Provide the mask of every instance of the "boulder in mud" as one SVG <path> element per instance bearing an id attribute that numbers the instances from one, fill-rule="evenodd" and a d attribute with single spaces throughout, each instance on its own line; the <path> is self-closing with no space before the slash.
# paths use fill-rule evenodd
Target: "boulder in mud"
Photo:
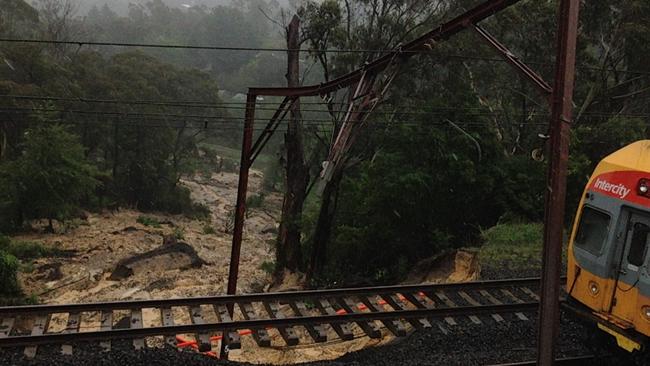
<path id="1" fill-rule="evenodd" d="M 51 263 L 46 263 L 42 265 L 35 268 L 34 273 L 34 279 L 44 281 L 51 281 L 60 280 L 63 276 L 61 269 L 61 262 L 53 262 Z"/>

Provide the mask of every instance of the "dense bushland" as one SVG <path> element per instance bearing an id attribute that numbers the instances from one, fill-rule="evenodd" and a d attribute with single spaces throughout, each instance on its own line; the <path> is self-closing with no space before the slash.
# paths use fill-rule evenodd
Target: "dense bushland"
<path id="1" fill-rule="evenodd" d="M 543 215 L 549 113 L 547 99 L 471 32 L 463 32 L 402 64 L 390 90 L 346 155 L 342 173 L 323 186 L 318 174 L 340 125 L 340 115 L 324 111 L 304 113 L 305 162 L 309 165 L 308 197 L 302 218 L 291 223 L 302 230 L 303 271 L 311 268 L 313 284 L 326 286 L 363 282 L 383 283 L 399 280 L 416 262 L 445 250 L 485 242 L 485 230 L 498 223 L 539 222 Z M 0 231 L 20 228 L 27 219 L 67 220 L 81 209 L 125 206 L 192 215 L 206 213 L 190 201 L 189 192 L 178 183 L 182 176 L 213 165 L 234 171 L 239 154 L 220 145 L 238 148 L 242 108 L 200 108 L 195 105 L 111 104 L 100 100 L 195 101 L 214 104 L 222 101 L 216 79 L 233 94 L 251 86 L 284 85 L 284 54 L 279 52 L 227 53 L 149 49 L 142 51 L 20 44 L 0 44 L 0 94 L 55 96 L 63 98 L 37 100 L 2 97 L 0 107 Z M 599 159 L 630 142 L 647 137 L 648 107 L 647 89 L 650 7 L 646 0 L 585 2 L 581 22 L 567 208 L 567 225 L 589 175 Z M 120 15 L 108 7 L 94 8 L 85 19 L 41 6 L 66 0 L 39 0 L 38 11 L 19 0 L 0 10 L 0 34 L 7 36 L 187 44 L 209 44 L 250 47 L 283 46 L 267 16 L 281 21 L 278 4 L 259 0 L 238 1 L 231 7 L 176 9 L 156 0 L 135 6 Z M 478 0 L 411 1 L 325 1 L 292 2 L 302 19 L 303 80 L 328 80 L 357 68 L 382 53 L 377 51 L 398 46 L 477 4 Z M 529 0 L 481 24 L 549 81 L 553 79 L 556 20 L 556 2 Z M 286 164 L 285 148 L 275 136 L 266 166 L 264 186 L 268 190 L 282 188 Z M 371 50 L 366 52 L 323 53 L 324 48 Z M 264 205 L 265 195 L 249 198 L 251 206 Z M 273 112 L 259 108 L 260 123 Z M 214 158 L 226 152 L 231 155 L 227 160 Z M 266 269 L 283 270 L 270 263 Z"/>

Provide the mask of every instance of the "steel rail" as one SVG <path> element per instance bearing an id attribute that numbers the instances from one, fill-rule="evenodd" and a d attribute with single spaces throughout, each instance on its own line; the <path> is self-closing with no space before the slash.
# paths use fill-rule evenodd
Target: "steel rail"
<path id="1" fill-rule="evenodd" d="M 518 304 L 470 306 L 461 307 L 367 312 L 299 317 L 291 317 L 271 319 L 255 319 L 214 323 L 194 324 L 140 328 L 115 329 L 111 330 L 73 333 L 57 333 L 34 335 L 15 336 L 0 338 L 0 347 L 14 347 L 47 344 L 72 343 L 82 341 L 91 341 L 115 339 L 128 339 L 152 336 L 192 333 L 200 333 L 214 331 L 228 331 L 246 329 L 262 329 L 268 327 L 284 327 L 301 325 L 328 324 L 338 324 L 354 322 L 382 320 L 430 318 L 441 318 L 466 315 L 482 315 L 512 313 L 527 311 L 535 311 L 539 306 L 538 302 L 527 302 Z"/>
<path id="2" fill-rule="evenodd" d="M 109 310 L 121 310 L 211 304 L 219 305 L 246 302 L 275 301 L 289 301 L 320 298 L 365 295 L 380 295 L 385 294 L 422 292 L 485 289 L 507 287 L 516 287 L 539 286 L 540 278 L 517 279 L 479 281 L 460 283 L 403 285 L 339 289 L 315 290 L 288 292 L 265 293 L 182 298 L 143 300 L 69 304 L 55 304 L 20 306 L 0 307 L 0 317 L 27 314 L 78 312 Z"/>
<path id="3" fill-rule="evenodd" d="M 556 359 L 555 362 L 556 365 L 569 365 L 582 364 L 586 362 L 592 361 L 596 359 L 596 357 L 592 355 L 586 355 L 584 356 L 580 356 L 560 358 Z M 525 361 L 519 362 L 498 364 L 490 365 L 493 366 L 533 366 L 537 365 L 537 361 Z"/>

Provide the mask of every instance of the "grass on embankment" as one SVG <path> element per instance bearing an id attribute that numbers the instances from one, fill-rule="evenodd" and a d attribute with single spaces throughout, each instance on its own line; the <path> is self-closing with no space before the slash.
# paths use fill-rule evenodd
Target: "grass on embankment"
<path id="1" fill-rule="evenodd" d="M 34 271 L 34 260 L 39 258 L 69 255 L 71 252 L 66 252 L 53 247 L 49 247 L 37 242 L 13 240 L 6 236 L 0 234 L 0 306 L 33 304 L 37 303 L 37 299 L 34 295 L 26 296 L 23 292 L 18 281 L 18 272 L 24 272 L 28 273 Z"/>
<path id="2" fill-rule="evenodd" d="M 65 254 L 64 252 L 55 248 L 45 246 L 41 243 L 29 241 L 22 241 L 12 240 L 8 237 L 0 235 L 0 250 L 15 257 L 20 260 L 25 261 L 46 257 L 52 257 Z"/>
<path id="3" fill-rule="evenodd" d="M 484 243 L 479 252 L 479 258 L 483 273 L 489 277 L 506 277 L 499 274 L 525 275 L 529 276 L 538 275 L 541 268 L 541 260 L 543 237 L 543 223 L 503 223 L 483 231 L 482 235 Z M 563 250 L 563 269 L 566 262 L 566 244 Z"/>

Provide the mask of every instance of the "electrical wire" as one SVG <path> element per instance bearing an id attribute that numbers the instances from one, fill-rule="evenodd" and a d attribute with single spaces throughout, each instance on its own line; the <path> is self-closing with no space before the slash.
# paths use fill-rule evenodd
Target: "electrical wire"
<path id="1" fill-rule="evenodd" d="M 81 41 L 71 41 L 53 40 L 0 38 L 0 42 L 13 43 L 43 44 L 66 45 L 74 45 L 81 47 L 85 45 L 90 46 L 107 46 L 130 47 L 202 50 L 235 51 L 260 52 L 280 52 L 301 51 L 301 49 L 277 48 L 251 47 L 213 46 L 195 45 L 163 44 L 137 43 L 107 42 Z M 491 62 L 509 62 L 502 58 L 498 58 L 479 56 L 444 54 L 440 54 L 436 51 L 419 49 L 420 50 L 400 50 L 401 53 L 424 54 L 428 54 L 445 58 L 460 59 Z M 303 51 L 314 53 L 359 54 L 377 54 L 398 52 L 398 50 L 392 49 L 328 49 L 310 50 L 308 49 Z M 602 68 L 585 65 L 576 65 L 576 68 L 595 71 L 606 71 L 639 75 L 650 75 L 650 71 L 630 70 L 618 70 L 610 68 Z M 555 67 L 553 63 L 534 61 L 522 61 L 530 65 Z"/>
<path id="2" fill-rule="evenodd" d="M 82 121 L 65 119 L 56 119 L 60 122 L 66 122 L 82 124 L 85 123 L 94 123 L 105 124 L 109 123 L 128 124 L 124 121 L 135 122 L 142 122 L 138 124 L 129 123 L 130 125 L 142 127 L 155 127 L 178 128 L 216 130 L 226 130 L 243 131 L 243 121 L 235 120 L 211 121 L 204 121 L 181 119 L 159 118 L 148 118 L 140 116 L 132 116 L 121 119 L 99 120 L 86 119 Z M 445 125 L 449 123 L 442 121 L 420 120 L 403 120 L 389 121 L 368 120 L 358 123 L 362 123 L 368 126 L 384 127 L 397 126 L 412 126 Z M 318 127 L 326 128 L 329 132 L 335 124 L 332 121 L 319 119 L 302 119 L 303 125 L 306 129 Z M 500 125 L 520 126 L 547 126 L 549 123 L 539 123 L 529 121 L 523 124 L 520 122 L 508 122 L 500 121 Z M 491 122 L 468 120 L 457 122 L 464 126 L 486 126 Z M 13 113 L 45 115 L 51 114 L 46 110 L 24 110 L 20 111 L 10 111 Z M 267 121 L 258 121 L 253 124 L 254 131 L 267 129 Z M 180 124 L 184 124 L 181 126 L 174 126 L 171 124 Z M 102 115 L 101 111 L 96 114 Z"/>
<path id="3" fill-rule="evenodd" d="M 41 119 L 33 123 L 54 123 L 66 125 L 68 124 L 75 125 L 104 125 L 111 127 L 116 125 L 120 127 L 139 128 L 174 129 L 174 130 L 185 129 L 189 131 L 203 130 L 208 131 L 226 131 L 241 132 L 243 128 L 236 128 L 232 126 L 219 127 L 189 126 L 179 126 L 170 124 L 150 123 L 140 124 L 112 121 L 109 125 L 104 121 L 90 120 L 80 121 L 74 120 L 52 119 Z M 372 130 L 379 130 L 385 127 L 396 126 L 405 126 L 410 127 L 425 126 L 425 124 L 404 124 L 395 122 L 391 125 L 385 124 L 375 124 L 369 123 L 365 128 Z M 321 125 L 308 125 L 308 130 L 312 132 L 328 133 L 332 132 L 331 129 L 316 129 Z M 471 121 L 458 123 L 463 126 L 473 126 L 477 127 L 486 126 L 487 124 L 483 122 L 476 122 Z M 445 122 L 436 122 L 426 124 L 426 126 L 450 126 Z M 261 132 L 268 129 L 258 126 L 251 129 L 255 132 Z M 285 133 L 289 130 L 285 127 L 276 129 L 276 133 Z M 178 123 L 184 123 L 181 121 L 175 121 Z"/>
<path id="4" fill-rule="evenodd" d="M 68 113 L 119 116 L 126 117 L 136 116 L 147 117 L 155 117 L 166 118 L 164 117 L 191 119 L 229 121 L 240 124 L 244 121 L 228 116 L 212 115 L 175 114 L 171 113 L 151 113 L 124 111 L 99 111 L 93 110 L 55 109 L 43 107 L 28 107 L 0 106 L 0 111 L 25 112 Z M 372 115 L 380 115 L 401 116 L 405 115 L 414 116 L 445 116 L 450 112 L 456 112 L 465 111 L 467 115 L 493 117 L 498 116 L 521 117 L 529 118 L 536 117 L 550 117 L 550 113 L 546 112 L 516 113 L 508 113 L 502 110 L 494 111 L 457 108 L 442 108 L 426 111 L 404 111 L 384 112 L 374 111 Z M 649 113 L 607 113 L 589 112 L 582 115 L 583 117 L 606 118 L 617 117 L 646 118 L 650 117 Z M 329 119 L 302 118 L 303 121 L 316 121 L 326 123 L 334 123 Z M 307 110 L 303 109 L 300 111 L 305 112 L 309 111 L 314 112 L 326 113 L 326 110 Z M 257 116 L 254 121 L 267 121 L 269 119 Z M 260 110 L 276 111 L 276 109 L 262 109 Z"/>
<path id="5" fill-rule="evenodd" d="M 245 110 L 246 107 L 228 106 L 235 103 L 216 103 L 212 104 L 195 101 L 160 101 L 138 100 L 129 101 L 125 100 L 109 100 L 93 99 L 82 97 L 77 98 L 69 97 L 41 96 L 27 95 L 0 94 L 0 98 L 8 98 L 20 100 L 34 100 L 95 103 L 134 105 L 169 106 L 207 108 L 241 110 Z M 504 109 L 489 110 L 483 107 L 436 107 L 422 111 L 406 111 L 402 110 L 390 111 L 373 111 L 373 115 L 439 115 L 444 112 L 466 111 L 475 115 L 480 115 L 493 116 L 497 115 L 520 116 L 550 116 L 549 112 L 513 113 L 507 113 Z M 650 114 L 644 113 L 609 113 L 587 112 L 582 116 L 603 116 L 612 117 L 616 116 L 631 117 L 650 117 Z M 311 109 L 301 108 L 301 112 L 317 112 L 321 113 L 334 112 L 347 112 L 347 109 Z M 227 118 L 224 116 L 184 115 L 184 117 L 197 118 Z M 0 109 L 32 110 L 36 108 L 22 108 L 11 106 L 0 106 Z M 139 114 L 135 112 L 108 111 L 107 114 Z M 256 107 L 256 111 L 276 111 L 278 108 L 272 108 Z M 324 102 L 315 102 L 305 103 L 301 102 L 301 104 L 319 105 L 324 105 Z M 390 105 L 390 107 L 399 109 L 410 108 L 410 106 L 396 106 Z M 154 115 L 177 116 L 177 115 L 160 113 Z M 58 112 L 63 110 L 56 110 L 46 109 L 49 111 Z M 269 103 L 266 104 L 280 105 L 278 103 Z M 342 105 L 345 103 L 337 103 Z"/>
<path id="6" fill-rule="evenodd" d="M 44 96 L 34 96 L 5 94 L 0 96 L 0 98 L 8 98 L 18 100 L 34 100 L 53 101 L 104 104 L 133 105 L 158 106 L 167 106 L 189 108 L 214 109 L 236 110 L 241 111 L 246 110 L 245 103 L 223 103 L 221 102 L 212 104 L 201 102 L 171 101 L 140 101 L 136 100 L 132 101 L 122 100 L 106 100 L 83 98 Z M 437 111 L 463 111 L 474 110 L 483 111 L 490 114 L 498 114 L 495 112 L 505 112 L 502 110 L 490 111 L 484 107 L 462 108 L 446 107 L 448 108 L 433 108 Z M 374 111 L 373 114 L 383 114 L 387 115 L 400 114 L 411 114 L 416 115 L 431 114 L 431 111 L 406 111 L 392 112 Z M 347 109 L 315 109 L 301 108 L 301 112 L 347 112 Z M 327 103 L 321 102 L 308 102 L 306 103 L 301 101 L 300 105 L 320 105 L 325 107 Z M 278 108 L 256 107 L 256 111 L 276 111 Z M 263 105 L 279 105 L 279 103 L 268 102 Z M 336 103 L 336 105 L 345 105 L 345 103 Z M 398 105 L 394 108 L 400 108 Z"/>
<path id="7" fill-rule="evenodd" d="M 55 109 L 44 107 L 20 107 L 8 106 L 6 107 L 0 106 L 0 110 L 21 112 L 22 111 L 41 111 L 51 113 L 68 113 L 91 114 L 122 116 L 139 116 L 162 117 L 171 117 L 193 119 L 207 119 L 232 120 L 231 116 L 178 114 L 166 113 L 148 113 L 128 111 L 108 111 L 64 109 Z M 492 116 L 507 115 L 511 117 L 519 116 L 520 117 L 531 117 L 538 116 L 549 117 L 550 113 L 535 112 L 526 114 L 518 113 L 494 112 L 486 110 L 479 111 L 458 109 L 459 110 L 447 109 L 442 109 L 433 111 L 401 111 L 387 112 L 373 111 L 372 115 L 397 116 L 445 116 L 450 112 L 467 111 L 467 113 L 476 116 Z M 317 110 L 301 109 L 301 112 L 312 112 L 327 113 L 327 110 Z M 269 119 L 258 116 L 254 120 L 261 121 L 266 121 Z M 267 111 L 276 111 L 276 109 L 260 109 Z M 326 119 L 322 122 L 331 122 L 331 119 Z"/>
<path id="8" fill-rule="evenodd" d="M 179 118 L 183 121 L 204 124 L 205 126 L 210 125 L 220 125 L 241 126 L 243 129 L 243 121 L 216 116 L 192 116 L 169 114 L 141 113 L 132 113 L 93 111 L 68 110 L 62 109 L 55 110 L 44 108 L 0 108 L 0 112 L 10 112 L 34 114 L 67 113 L 78 114 L 101 115 L 129 118 L 136 117 L 146 120 L 150 120 L 165 121 L 171 118 Z M 414 120 L 399 120 L 395 121 L 369 120 L 362 122 L 347 122 L 350 123 L 371 123 L 377 125 L 393 125 L 397 124 L 408 125 L 421 125 L 431 123 L 430 121 Z M 302 118 L 303 125 L 317 125 L 330 127 L 335 123 L 330 119 Z M 255 120 L 257 125 L 266 125 L 269 121 L 266 119 L 259 118 Z M 547 123 L 536 123 L 528 121 L 524 125 L 547 125 Z M 521 125 L 521 122 L 510 123 L 516 125 Z M 486 125 L 486 122 L 481 123 Z"/>
<path id="9" fill-rule="evenodd" d="M 393 49 L 335 49 L 307 50 L 283 48 L 257 47 L 214 46 L 200 45 L 161 44 L 139 43 L 109 42 L 83 41 L 41 40 L 43 39 L 22 39 L 0 38 L 0 42 L 15 43 L 47 44 L 64 45 L 75 45 L 81 47 L 85 45 L 90 46 L 105 46 L 128 47 L 153 48 L 185 49 L 196 50 L 240 51 L 255 52 L 287 52 L 306 51 L 320 53 L 388 53 L 397 51 Z M 425 51 L 413 51 L 405 50 L 401 53 L 421 53 Z"/>

